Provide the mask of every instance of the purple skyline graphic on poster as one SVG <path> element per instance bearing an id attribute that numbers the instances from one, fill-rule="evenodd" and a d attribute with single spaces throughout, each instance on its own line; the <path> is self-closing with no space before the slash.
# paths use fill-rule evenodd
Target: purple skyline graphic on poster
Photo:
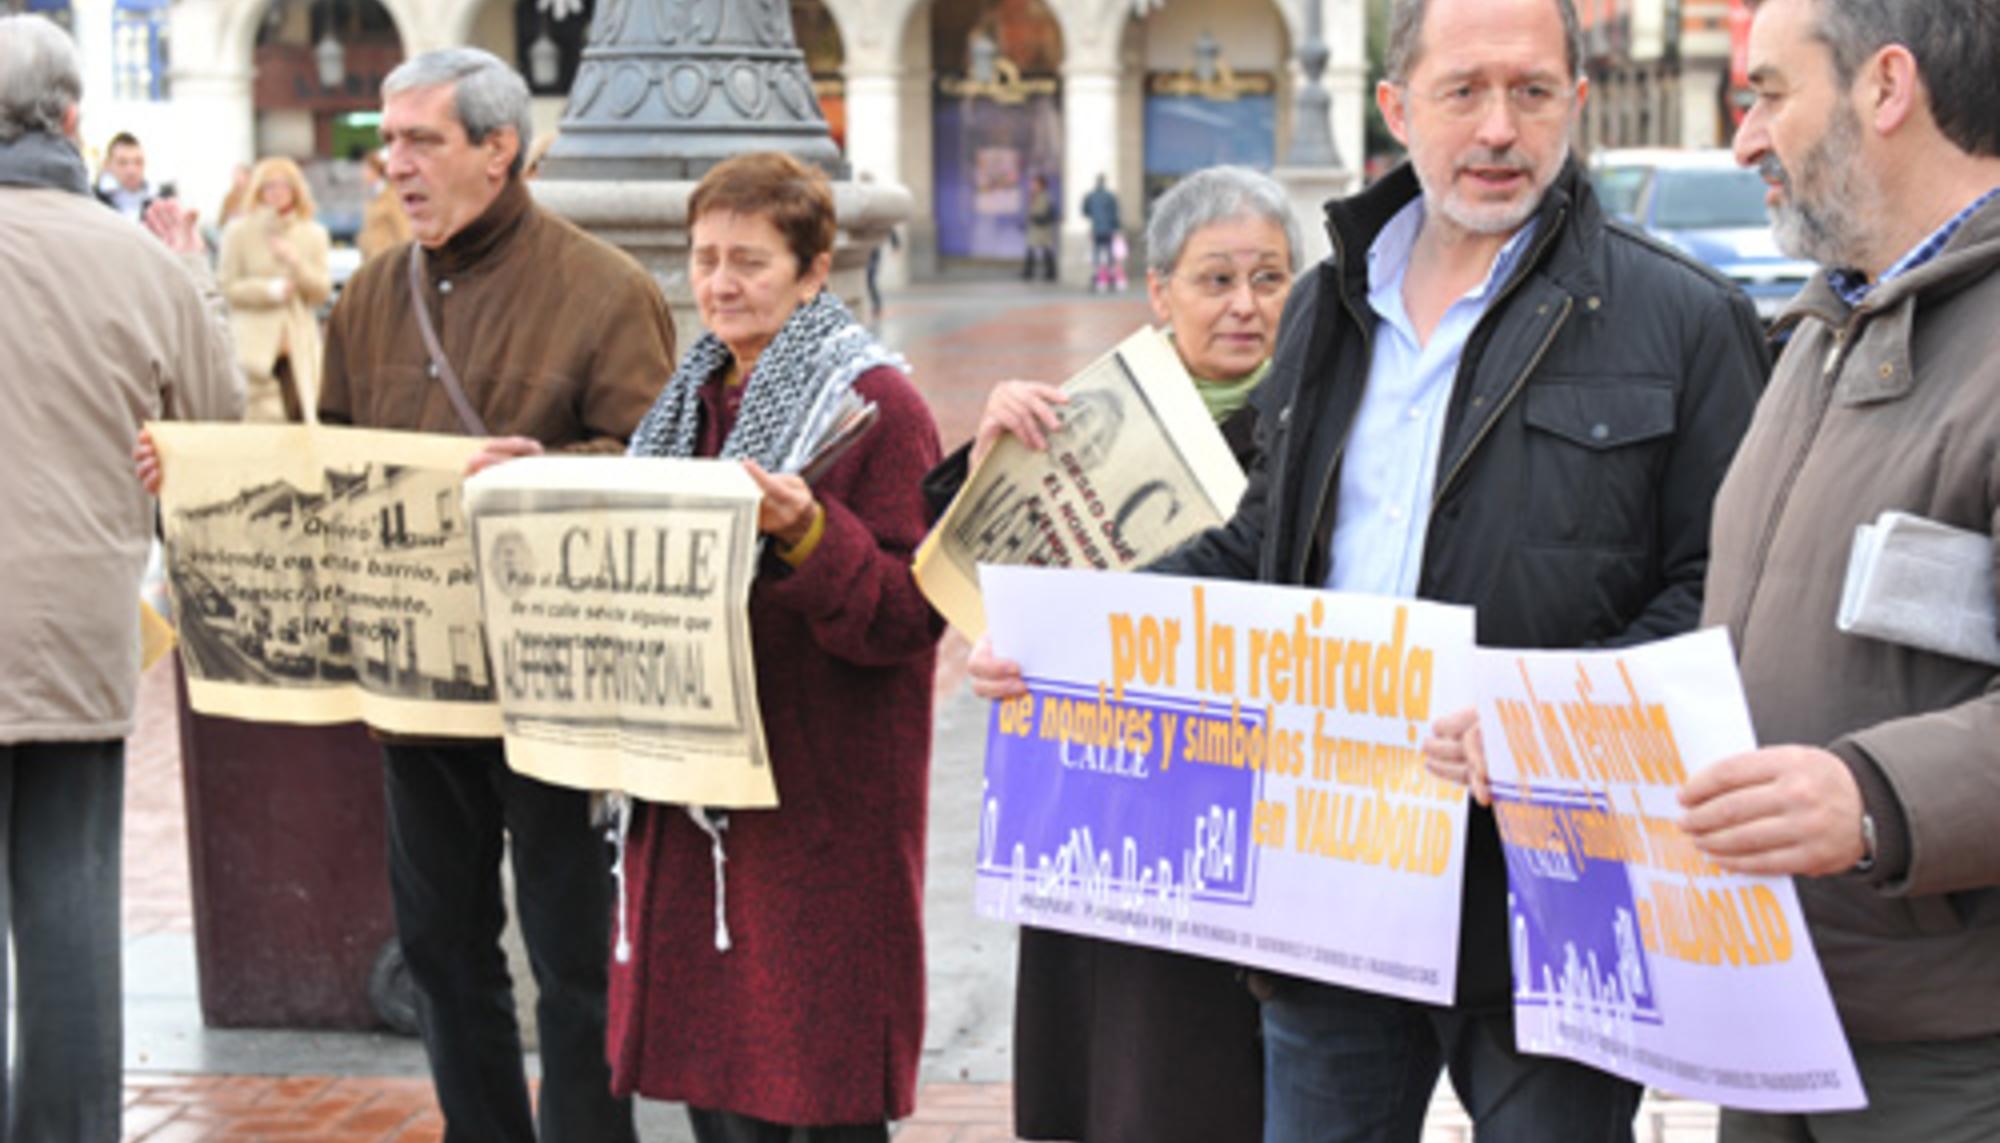
<path id="1" fill-rule="evenodd" d="M 1036 708 L 1025 735 L 1002 730 L 1002 704 L 996 704 L 989 724 L 985 800 L 978 868 L 981 877 L 1009 879 L 1026 870 L 1052 889 L 1173 895 L 1178 900 L 1248 906 L 1255 897 L 1255 852 L 1251 842 L 1252 813 L 1262 785 L 1260 770 L 1188 761 L 1184 751 L 1191 719 L 1201 730 L 1217 732 L 1232 724 L 1246 731 L 1262 729 L 1266 714 L 1129 691 L 1121 703 L 1088 688 L 1029 679 Z M 1081 745 L 1042 735 L 1046 719 L 1065 710 L 1084 717 L 1121 719 L 1128 728 L 1140 719 L 1149 727 L 1150 743 L 1143 756 L 1135 749 Z"/>
<path id="2" fill-rule="evenodd" d="M 1659 1009 L 1639 931 L 1639 918 L 1626 865 L 1618 861 L 1590 859 L 1582 854 L 1576 836 L 1565 827 L 1560 850 L 1503 845 L 1509 876 L 1509 927 L 1516 1002 L 1519 1006 L 1598 1010 L 1642 1023 L 1660 1023 Z M 1529 799 L 1508 796 L 1496 783 L 1494 801 L 1553 810 L 1559 823 L 1568 809 L 1611 813 L 1611 804 L 1603 795 L 1535 790 Z"/>

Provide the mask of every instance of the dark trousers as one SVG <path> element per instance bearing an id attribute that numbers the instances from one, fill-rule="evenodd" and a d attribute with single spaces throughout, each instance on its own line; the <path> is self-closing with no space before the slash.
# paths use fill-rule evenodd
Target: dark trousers
<path id="1" fill-rule="evenodd" d="M 1433 1007 L 1319 983 L 1280 981 L 1263 1004 L 1266 1069 L 1266 1143 L 1417 1143 L 1440 1071 L 1447 1068 L 1457 1096 L 1473 1120 L 1479 1143 L 1630 1143 L 1641 1090 L 1637 1085 L 1568 1061 L 1520 1054 L 1515 1048 L 1511 1012 L 1485 1014 Z"/>
<path id="2" fill-rule="evenodd" d="M 691 1106 L 687 1109 L 697 1143 L 887 1143 L 889 1136 L 886 1124 L 803 1127 L 776 1124 L 738 1113 L 700 1109 Z"/>
<path id="3" fill-rule="evenodd" d="M 521 930 L 539 990 L 537 1012 L 542 1074 L 538 1122 L 542 1143 L 621 1143 L 635 1139 L 629 1101 L 612 1099 L 605 1053 L 605 998 L 612 895 L 604 842 L 589 822 L 587 794 L 546 784 L 508 770 L 498 740 L 475 740 L 444 746 L 388 745 L 384 748 L 392 902 L 400 941 L 417 996 L 419 1016 L 448 1143 L 531 1143 L 535 1139 L 510 978 L 500 943 L 505 917 L 500 871 L 504 835 L 511 838 Z"/>
<path id="4" fill-rule="evenodd" d="M 1032 280 L 1035 276 L 1036 267 L 1039 262 L 1042 269 L 1042 279 L 1053 282 L 1056 277 L 1055 254 L 1053 247 L 1045 246 L 1029 245 L 1026 249 L 1022 273 L 1023 280 Z"/>
<path id="5" fill-rule="evenodd" d="M 1723 1143 L 1991 1143 L 2000 1133 L 2000 1036 L 1984 1036 L 1965 1040 L 1894 1043 L 1851 1042 L 1851 1047 L 1869 1105 L 1860 1111 L 1793 1115 L 1763 1114 L 1724 1109 L 1721 1114 L 1718 1139 Z"/>
<path id="6" fill-rule="evenodd" d="M 120 880 L 124 742 L 111 740 L 87 742 L 35 742 L 0 745 L 0 1014 L 7 1010 L 9 934 L 14 949 L 16 1056 L 9 1083 L 6 1028 L 0 1024 L 0 1142 L 115 1143 L 120 1138 L 122 1055 Z"/>

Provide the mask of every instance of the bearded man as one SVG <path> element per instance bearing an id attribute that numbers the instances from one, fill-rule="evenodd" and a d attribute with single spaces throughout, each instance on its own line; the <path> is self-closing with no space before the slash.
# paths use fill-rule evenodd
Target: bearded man
<path id="1" fill-rule="evenodd" d="M 1856 528 L 1891 510 L 1917 515 L 1988 539 L 2000 522 L 2000 154 L 2000 7 L 1987 0 L 1769 0 L 1756 12 L 1749 44 L 1750 82 L 1757 97 L 1736 138 L 1737 158 L 1765 174 L 1780 246 L 1826 266 L 1779 319 L 1794 330 L 1767 397 L 1720 492 L 1704 622 L 1730 627 L 1761 749 L 1708 767 L 1687 785 L 1684 827 L 1718 865 L 1735 872 L 1792 875 L 1870 1103 L 1862 1112 L 1804 1116 L 1723 1114 L 1723 1141 L 1988 1141 L 2000 1131 L 2000 833 L 2000 674 L 1990 665 L 1837 629 L 1843 574 Z"/>

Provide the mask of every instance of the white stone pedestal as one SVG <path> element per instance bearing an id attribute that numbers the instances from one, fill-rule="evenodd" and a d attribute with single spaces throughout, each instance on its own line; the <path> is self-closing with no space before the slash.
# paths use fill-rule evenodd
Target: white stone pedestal
<path id="1" fill-rule="evenodd" d="M 1351 192 L 1357 181 L 1353 172 L 1340 168 L 1314 168 L 1280 167 L 1272 171 L 1272 177 L 1286 189 L 1291 208 L 1300 228 L 1302 248 L 1298 253 L 1298 264 L 1302 271 L 1324 259 L 1330 253 L 1331 245 L 1326 232 L 1324 206 L 1329 201 Z"/>
<path id="2" fill-rule="evenodd" d="M 688 278 L 689 237 L 687 203 L 696 184 L 684 181 L 633 181 L 611 182 L 538 179 L 529 184 L 537 200 L 550 210 L 633 255 L 657 279 L 674 317 L 678 347 L 684 351 L 702 332 Z M 837 231 L 830 288 L 863 321 L 873 320 L 866 300 L 865 271 L 869 253 L 885 240 L 890 230 L 910 218 L 915 204 L 908 190 L 898 185 L 844 180 L 833 183 Z"/>

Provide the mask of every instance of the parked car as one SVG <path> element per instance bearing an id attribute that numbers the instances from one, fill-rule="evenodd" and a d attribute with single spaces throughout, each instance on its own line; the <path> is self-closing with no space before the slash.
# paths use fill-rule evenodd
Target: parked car
<path id="1" fill-rule="evenodd" d="M 1747 293 L 1764 319 L 1774 318 L 1817 268 L 1812 263 L 1788 257 L 1777 248 L 1765 202 L 1767 186 L 1757 172 L 1738 166 L 1729 150 L 1678 150 L 1646 148 L 1610 150 L 1597 154 L 1591 164 L 1593 182 L 1607 210 L 1731 278 Z"/>

